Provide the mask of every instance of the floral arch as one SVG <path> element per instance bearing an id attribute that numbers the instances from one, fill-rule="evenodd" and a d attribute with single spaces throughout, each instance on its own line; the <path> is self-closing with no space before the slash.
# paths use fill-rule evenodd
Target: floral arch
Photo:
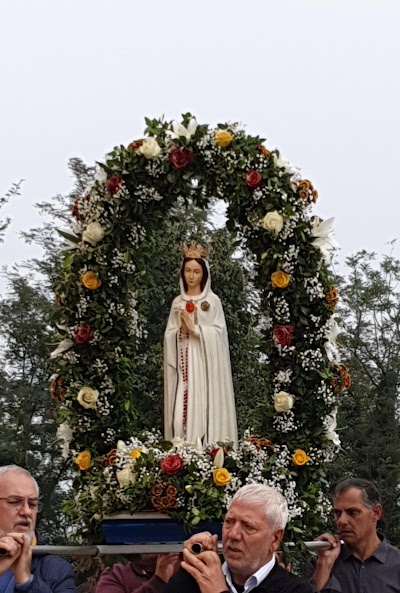
<path id="1" fill-rule="evenodd" d="M 336 408 L 341 394 L 351 381 L 347 371 L 339 362 L 336 341 L 338 330 L 334 317 L 338 296 L 329 269 L 329 251 L 334 245 L 331 220 L 323 221 L 311 213 L 318 196 L 311 182 L 303 179 L 276 150 L 267 150 L 261 138 L 250 136 L 236 124 L 201 125 L 188 113 L 180 124 L 146 119 L 145 138 L 114 149 L 100 165 L 94 180 L 72 206 L 71 233 L 62 233 L 69 243 L 55 288 L 57 303 L 55 313 L 59 342 L 52 354 L 58 369 L 51 382 L 51 393 L 57 403 L 64 454 L 70 456 L 76 467 L 75 496 L 65 508 L 94 537 L 100 517 L 120 509 L 136 511 L 150 505 L 192 526 L 204 519 L 219 519 L 232 494 L 243 483 L 261 480 L 278 487 L 287 497 L 291 508 L 288 538 L 311 536 L 325 520 L 330 507 L 326 495 L 325 465 L 334 458 L 340 443 L 335 427 Z M 199 206 L 206 208 L 212 195 L 227 201 L 227 227 L 241 236 L 256 259 L 255 286 L 259 292 L 263 317 L 263 353 L 272 367 L 272 383 L 266 400 L 274 436 L 245 434 L 235 452 L 224 442 L 202 451 L 191 445 L 165 443 L 158 432 L 139 434 L 126 433 L 135 423 L 135 402 L 142 396 L 129 367 L 146 338 L 149 320 L 142 315 L 139 286 L 146 268 L 145 237 L 149 237 L 176 204 L 192 200 Z"/>

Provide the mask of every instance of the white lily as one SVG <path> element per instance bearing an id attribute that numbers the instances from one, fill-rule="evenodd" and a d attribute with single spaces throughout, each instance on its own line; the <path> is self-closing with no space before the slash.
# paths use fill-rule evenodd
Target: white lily
<path id="1" fill-rule="evenodd" d="M 196 131 L 198 125 L 196 119 L 192 118 L 188 123 L 187 127 L 174 121 L 172 125 L 172 130 L 167 130 L 166 133 L 168 135 L 173 139 L 178 139 L 181 137 L 185 137 L 188 141 Z"/>
<path id="2" fill-rule="evenodd" d="M 107 174 L 103 168 L 101 166 L 96 173 L 94 177 L 95 180 L 104 184 L 107 179 Z"/>
<path id="3" fill-rule="evenodd" d="M 55 350 L 50 354 L 50 358 L 53 359 L 57 358 L 59 356 L 63 353 L 69 350 L 74 344 L 74 343 L 71 339 L 67 338 L 63 340 L 62 340 Z"/>
<path id="4" fill-rule="evenodd" d="M 171 440 L 173 447 L 171 448 L 175 448 L 178 449 L 182 448 L 185 441 L 184 440 L 182 437 L 176 436 Z"/>
<path id="5" fill-rule="evenodd" d="M 336 345 L 330 342 L 331 341 L 326 341 L 324 344 L 325 351 L 329 361 L 337 364 L 340 362 L 340 358 L 339 351 Z"/>
<path id="6" fill-rule="evenodd" d="M 224 451 L 222 447 L 220 447 L 215 455 L 213 463 L 214 467 L 219 469 L 223 468 L 224 462 Z"/>
<path id="7" fill-rule="evenodd" d="M 71 427 L 66 423 L 61 423 L 57 429 L 57 437 L 61 442 L 62 446 L 62 450 L 61 454 L 64 459 L 67 459 L 69 455 L 69 447 L 71 440 L 72 442 L 73 434 Z"/>
<path id="8" fill-rule="evenodd" d="M 194 449 L 195 449 L 200 452 L 204 450 L 203 449 L 201 438 L 198 436 L 195 441 L 194 445 Z"/>
<path id="9" fill-rule="evenodd" d="M 337 324 L 336 320 L 333 317 L 327 322 L 326 327 L 327 331 L 326 336 L 329 341 L 334 344 L 336 343 L 337 338 L 344 330 Z"/>
<path id="10" fill-rule="evenodd" d="M 319 248 L 326 262 L 329 264 L 331 260 L 331 251 L 335 249 L 339 248 L 339 243 L 333 238 L 334 232 L 333 227 L 334 217 L 324 220 L 323 220 L 318 217 L 313 217 L 311 235 L 314 239 L 311 244 L 315 247 Z"/>
<path id="11" fill-rule="evenodd" d="M 331 414 L 327 415 L 324 422 L 326 430 L 325 435 L 328 439 L 332 441 L 334 445 L 338 446 L 342 445 L 338 433 L 336 432 L 337 422 L 337 408 L 335 408 Z"/>

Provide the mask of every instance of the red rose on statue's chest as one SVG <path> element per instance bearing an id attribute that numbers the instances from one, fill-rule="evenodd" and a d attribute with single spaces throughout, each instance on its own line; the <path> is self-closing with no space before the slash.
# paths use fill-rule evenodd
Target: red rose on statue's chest
<path id="1" fill-rule="evenodd" d="M 187 303 L 186 301 L 186 311 L 189 313 L 193 313 L 195 310 L 195 305 L 192 301 L 188 301 Z"/>

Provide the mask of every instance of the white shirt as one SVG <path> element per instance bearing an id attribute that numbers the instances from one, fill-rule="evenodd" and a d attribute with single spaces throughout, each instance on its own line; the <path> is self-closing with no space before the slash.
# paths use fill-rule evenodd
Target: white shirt
<path id="1" fill-rule="evenodd" d="M 256 587 L 266 578 L 273 568 L 276 562 L 274 554 L 270 561 L 259 569 L 247 579 L 244 585 L 244 593 L 248 593 Z M 222 567 L 222 571 L 226 579 L 228 590 L 232 593 L 237 593 L 236 589 L 232 582 L 232 578 L 230 570 L 226 561 Z"/>

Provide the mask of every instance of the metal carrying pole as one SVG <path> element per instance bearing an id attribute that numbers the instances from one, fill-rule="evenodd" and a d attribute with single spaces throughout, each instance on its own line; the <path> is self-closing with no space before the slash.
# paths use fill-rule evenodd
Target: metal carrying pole
<path id="1" fill-rule="evenodd" d="M 178 553 L 182 551 L 183 543 L 152 543 L 150 544 L 105 544 L 86 546 L 68 546 L 37 545 L 33 549 L 33 556 L 40 556 L 50 554 L 60 556 L 89 556 L 93 557 L 97 556 L 116 555 L 144 554 L 149 553 Z M 314 552 L 331 548 L 331 543 L 324 541 L 307 541 L 303 543 L 310 552 Z M 222 554 L 222 543 L 218 541 L 218 552 Z M 289 542 L 285 544 L 292 547 L 296 545 L 292 542 Z"/>

